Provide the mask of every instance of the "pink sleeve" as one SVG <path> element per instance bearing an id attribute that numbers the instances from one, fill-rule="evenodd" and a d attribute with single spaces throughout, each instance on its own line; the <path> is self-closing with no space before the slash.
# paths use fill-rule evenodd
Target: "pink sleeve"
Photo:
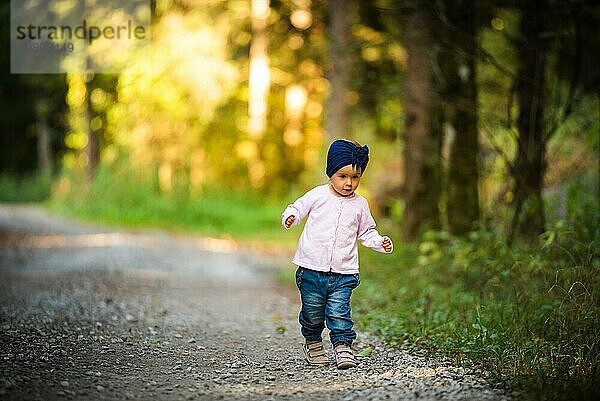
<path id="1" fill-rule="evenodd" d="M 282 226 L 287 229 L 285 226 L 285 222 L 287 218 L 293 215 L 295 219 L 293 223 L 290 227 L 298 225 L 308 214 L 314 202 L 315 198 L 313 189 L 305 194 L 287 207 L 282 214 Z"/>
<path id="2" fill-rule="evenodd" d="M 359 223 L 358 232 L 358 238 L 364 246 L 383 253 L 387 253 L 382 245 L 384 238 L 388 238 L 390 237 L 380 235 L 376 228 L 376 224 L 370 212 L 367 202 L 365 200 Z M 390 238 L 390 242 L 392 249 L 389 253 L 393 252 L 393 244 Z"/>

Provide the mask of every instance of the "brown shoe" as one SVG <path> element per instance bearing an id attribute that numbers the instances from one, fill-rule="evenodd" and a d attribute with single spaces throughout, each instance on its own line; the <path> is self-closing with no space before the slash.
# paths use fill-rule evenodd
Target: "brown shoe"
<path id="1" fill-rule="evenodd" d="M 335 348 L 335 355 L 337 367 L 339 369 L 345 369 L 352 368 L 357 366 L 353 352 L 351 348 L 347 344 L 338 344 Z"/>
<path id="2" fill-rule="evenodd" d="M 316 366 L 320 366 L 327 365 L 329 362 L 325 355 L 322 340 L 308 341 L 308 339 L 303 347 L 303 349 L 306 359 L 310 365 Z"/>

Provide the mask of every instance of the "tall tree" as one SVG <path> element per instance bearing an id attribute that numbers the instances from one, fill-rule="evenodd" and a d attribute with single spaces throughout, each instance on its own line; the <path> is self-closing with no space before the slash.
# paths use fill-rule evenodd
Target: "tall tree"
<path id="1" fill-rule="evenodd" d="M 406 33 L 407 66 L 405 88 L 406 129 L 405 133 L 404 162 L 405 179 L 402 192 L 405 203 L 405 210 L 402 225 L 403 236 L 409 240 L 413 239 L 424 229 L 435 229 L 440 227 L 439 202 L 441 191 L 441 163 L 440 152 L 442 135 L 441 118 L 441 104 L 434 87 L 432 51 L 434 40 L 432 33 L 434 24 L 431 12 L 418 1 L 416 7 L 408 14 Z"/>
<path id="2" fill-rule="evenodd" d="M 329 47 L 328 51 L 329 55 L 329 68 L 326 75 L 330 83 L 330 91 L 327 103 L 325 126 L 325 130 L 329 140 L 340 137 L 348 136 L 348 106 L 346 100 L 346 95 L 348 91 L 350 71 L 351 67 L 349 54 L 350 24 L 348 19 L 350 0 L 328 1 L 328 31 Z"/>
<path id="3" fill-rule="evenodd" d="M 250 47 L 249 76 L 248 132 L 254 143 L 255 150 L 253 155 L 248 162 L 248 171 L 251 184 L 255 187 L 263 186 L 264 181 L 265 169 L 261 154 L 262 141 L 267 127 L 268 99 L 270 88 L 269 56 L 267 51 L 268 43 L 267 27 L 270 10 L 270 0 L 251 0 L 252 43 Z"/>
<path id="4" fill-rule="evenodd" d="M 545 158 L 547 136 L 544 132 L 545 88 L 545 77 L 547 62 L 547 43 L 544 37 L 546 27 L 544 10 L 548 10 L 548 5 L 545 0 L 527 0 L 519 3 L 521 14 L 520 32 L 521 36 L 518 49 L 520 65 L 518 73 L 517 94 L 519 105 L 519 113 L 517 123 L 518 135 L 517 154 L 512 173 L 514 182 L 515 205 L 509 238 L 512 241 L 516 231 L 526 237 L 535 237 L 544 231 L 545 225 L 544 205 L 542 195 L 544 173 L 546 169 Z"/>
<path id="5" fill-rule="evenodd" d="M 99 133 L 92 127 L 93 112 L 91 98 L 91 94 L 94 88 L 93 78 L 89 78 L 85 80 L 85 86 L 84 113 L 83 117 L 85 122 L 85 133 L 87 138 L 87 142 L 84 150 L 87 157 L 87 161 L 86 172 L 88 183 L 92 183 L 98 166 L 100 149 Z"/>
<path id="6" fill-rule="evenodd" d="M 0 5 L 0 169 L 0 173 L 21 174 L 30 174 L 38 170 L 51 170 L 54 153 L 64 148 L 63 139 L 65 128 L 64 116 L 67 108 L 64 99 L 66 88 L 63 76 L 53 75 L 12 74 L 10 59 L 10 2 L 4 0 Z"/>
<path id="7" fill-rule="evenodd" d="M 475 26 L 476 6 L 475 0 L 460 0 L 449 2 L 442 2 L 441 7 L 437 9 L 440 20 L 439 39 L 441 46 L 440 59 L 441 78 L 440 91 L 444 100 L 444 114 L 449 147 L 449 155 L 447 175 L 447 207 L 448 227 L 450 232 L 460 235 L 472 230 L 479 218 L 479 204 L 478 183 L 479 177 L 478 158 L 479 150 L 477 120 L 477 96 L 475 74 L 476 30 Z"/>

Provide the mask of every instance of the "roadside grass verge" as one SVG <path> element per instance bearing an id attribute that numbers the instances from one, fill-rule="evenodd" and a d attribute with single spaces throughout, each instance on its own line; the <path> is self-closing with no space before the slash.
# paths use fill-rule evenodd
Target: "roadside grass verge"
<path id="1" fill-rule="evenodd" d="M 82 187 L 72 183 L 73 179 L 65 178 L 58 182 L 56 194 L 48 204 L 51 209 L 62 214 L 87 220 L 133 228 L 156 228 L 176 232 L 186 232 L 213 237 L 270 242 L 276 242 L 279 238 L 280 217 L 283 209 L 281 201 L 266 199 L 250 191 L 240 191 L 211 188 L 204 188 L 202 192 L 193 196 L 187 187 L 175 186 L 169 195 L 161 194 L 156 185 L 150 180 L 137 178 L 127 174 L 117 177 L 100 174 L 96 180 L 84 191 L 72 191 L 71 187 Z"/>
<path id="2" fill-rule="evenodd" d="M 581 240 L 576 231 L 564 228 L 546 233 L 540 245 L 507 247 L 502 236 L 491 232 L 475 232 L 465 239 L 454 238 L 443 232 L 427 233 L 419 244 L 397 248 L 392 256 L 362 251 L 362 282 L 353 298 L 354 314 L 361 328 L 378 333 L 391 343 L 404 348 L 426 350 L 432 355 L 442 355 L 464 365 L 476 364 L 491 372 L 493 381 L 521 392 L 522 398 L 536 400 L 597 399 L 600 394 L 600 261 L 597 242 Z"/>

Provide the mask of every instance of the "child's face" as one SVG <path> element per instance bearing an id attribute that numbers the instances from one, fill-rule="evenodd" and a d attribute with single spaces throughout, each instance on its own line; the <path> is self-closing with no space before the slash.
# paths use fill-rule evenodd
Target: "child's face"
<path id="1" fill-rule="evenodd" d="M 336 172 L 332 175 L 330 179 L 331 185 L 337 195 L 342 196 L 348 196 L 352 195 L 359 185 L 361 177 L 361 168 L 355 168 L 351 165 L 347 165 Z"/>

